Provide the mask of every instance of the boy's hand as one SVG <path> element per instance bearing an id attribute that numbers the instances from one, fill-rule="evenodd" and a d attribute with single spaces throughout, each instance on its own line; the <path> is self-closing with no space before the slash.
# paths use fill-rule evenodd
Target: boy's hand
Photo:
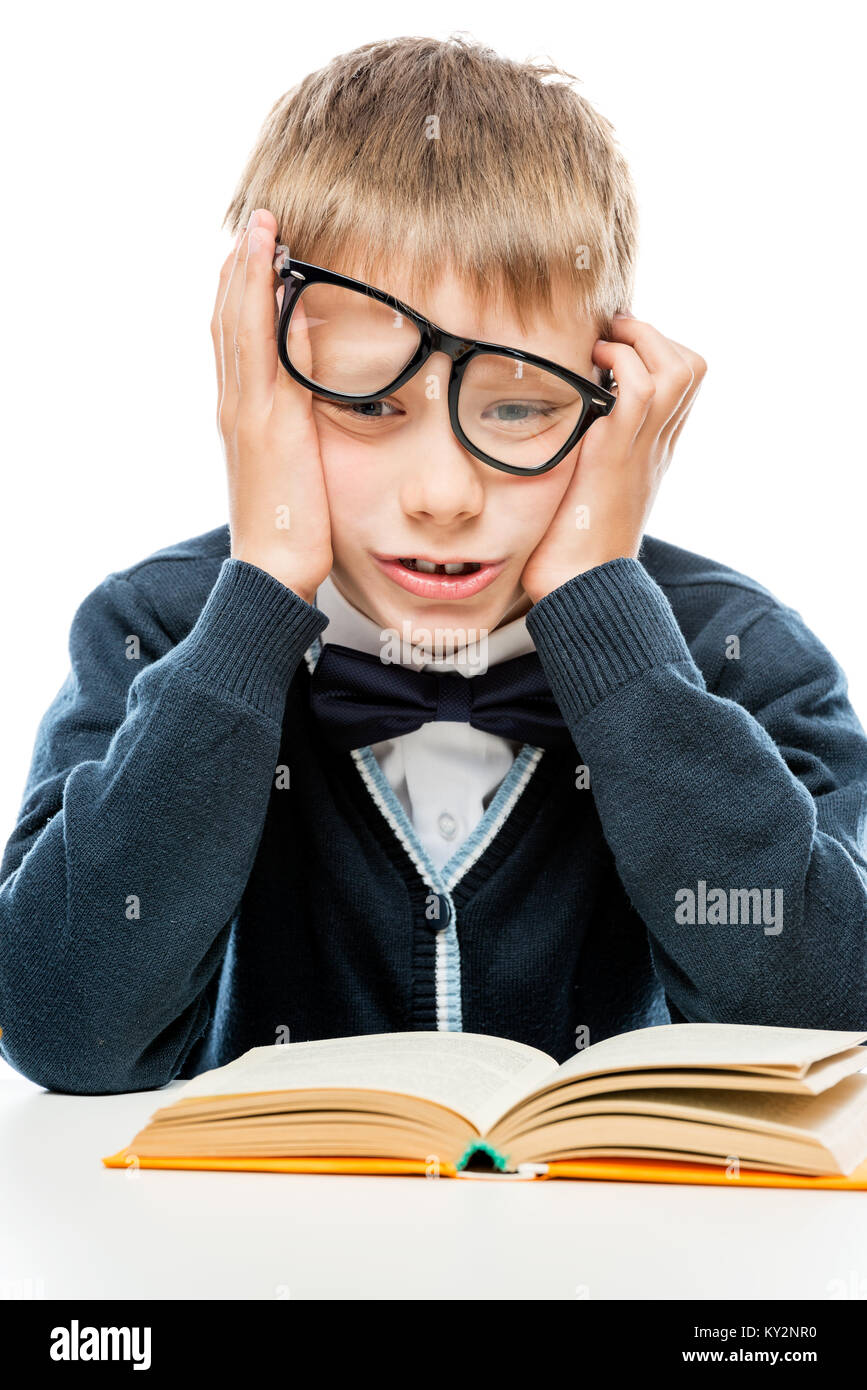
<path id="1" fill-rule="evenodd" d="M 216 359 L 218 391 L 217 423 L 224 447 L 228 469 L 231 556 L 260 567 L 312 604 L 318 586 L 330 572 L 333 563 L 329 509 L 310 392 L 294 381 L 278 360 L 276 338 L 276 309 L 282 301 L 283 286 L 275 297 L 276 220 L 269 211 L 258 208 L 223 264 L 211 327 Z M 305 321 L 301 304 L 293 311 L 293 341 L 297 341 Z M 306 333 L 297 350 L 306 348 Z"/>
<path id="2" fill-rule="evenodd" d="M 617 403 L 609 416 L 596 420 L 580 442 L 576 469 L 552 522 L 524 568 L 521 584 L 534 603 L 573 576 L 618 557 L 637 557 L 649 512 L 683 426 L 706 371 L 706 361 L 690 349 L 663 336 L 655 328 L 630 316 L 616 316 L 613 327 L 614 341 L 596 340 L 592 358 L 598 366 L 611 369 L 617 384 Z"/>

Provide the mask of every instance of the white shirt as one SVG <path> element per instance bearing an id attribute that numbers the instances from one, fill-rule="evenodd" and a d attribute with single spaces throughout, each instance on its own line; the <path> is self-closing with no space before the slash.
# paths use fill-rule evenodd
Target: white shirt
<path id="1" fill-rule="evenodd" d="M 402 805 L 435 867 L 440 870 L 478 824 L 522 744 L 469 726 L 466 722 L 430 721 L 411 733 L 371 745 L 371 750 Z M 331 620 L 320 636 L 321 643 L 332 642 L 380 656 L 383 648 L 383 630 L 341 594 L 329 576 L 317 590 L 314 605 Z M 485 668 L 500 662 L 536 650 L 523 616 L 507 623 L 487 635 Z M 481 672 L 481 667 L 457 653 L 420 665 L 401 659 L 401 664 L 420 670 L 441 671 L 450 667 L 468 678 Z"/>

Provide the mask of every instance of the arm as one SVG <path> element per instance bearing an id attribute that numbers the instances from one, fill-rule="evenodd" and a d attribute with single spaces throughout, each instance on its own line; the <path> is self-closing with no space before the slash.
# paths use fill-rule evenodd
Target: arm
<path id="1" fill-rule="evenodd" d="M 174 648 L 130 582 L 111 576 L 82 604 L 72 627 L 73 670 L 41 726 L 22 813 L 4 858 L 0 891 L 0 1049 L 12 1065 L 49 1088 L 71 1091 L 124 1091 L 160 1086 L 178 1074 L 210 1019 L 207 991 L 223 960 L 230 930 L 261 836 L 278 751 L 286 691 L 303 653 L 328 621 L 311 605 L 318 585 L 331 569 L 330 519 L 317 433 L 309 395 L 280 368 L 276 349 L 273 266 L 276 219 L 259 209 L 260 229 L 242 229 L 221 270 L 211 323 L 218 387 L 217 419 L 227 463 L 232 551 L 192 631 Z M 125 646 L 127 634 L 139 635 L 146 667 L 133 681 Z"/>
<path id="2" fill-rule="evenodd" d="M 741 660 L 724 663 L 723 694 L 709 692 L 663 592 L 636 558 L 619 558 L 579 574 L 538 601 L 526 619 L 549 679 L 588 771 L 601 822 L 629 898 L 647 926 L 653 959 L 676 1019 L 855 1029 L 867 1027 L 867 868 L 864 839 L 867 798 L 867 739 L 847 699 L 845 679 L 833 658 L 792 610 L 766 604 L 741 624 Z M 701 883 L 725 891 L 726 907 L 706 908 L 706 921 L 689 923 L 689 889 L 699 918 Z M 757 898 L 731 897 L 731 890 L 770 890 L 757 914 Z"/>
<path id="3" fill-rule="evenodd" d="M 228 559 L 188 637 L 173 647 L 141 593 L 127 580 L 110 576 L 79 606 L 70 631 L 71 673 L 40 724 L 22 808 L 0 869 L 0 1049 L 8 1062 L 36 1082 L 55 1090 L 94 1093 L 154 1088 L 174 1078 L 208 1022 L 207 986 L 221 966 L 231 922 L 253 863 L 273 782 L 287 686 L 308 645 L 328 621 L 301 597 L 250 563 Z M 128 636 L 140 637 L 140 659 L 127 660 Z"/>

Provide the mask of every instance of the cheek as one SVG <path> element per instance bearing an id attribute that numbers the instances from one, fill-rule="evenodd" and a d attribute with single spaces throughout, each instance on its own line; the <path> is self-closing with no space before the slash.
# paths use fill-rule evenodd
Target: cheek
<path id="1" fill-rule="evenodd" d="M 512 489 L 506 503 L 512 517 L 517 517 L 521 535 L 528 551 L 537 545 L 550 525 L 570 484 L 577 460 L 566 458 L 556 468 L 534 480 L 516 480 L 516 486 Z"/>
<path id="2" fill-rule="evenodd" d="M 354 538 L 359 537 L 363 526 L 368 528 L 376 516 L 377 502 L 381 505 L 382 489 L 381 477 L 378 485 L 376 471 L 370 467 L 370 460 L 359 456 L 358 451 L 345 441 L 324 438 L 320 434 L 320 447 L 334 541 L 342 548 L 352 544 Z"/>

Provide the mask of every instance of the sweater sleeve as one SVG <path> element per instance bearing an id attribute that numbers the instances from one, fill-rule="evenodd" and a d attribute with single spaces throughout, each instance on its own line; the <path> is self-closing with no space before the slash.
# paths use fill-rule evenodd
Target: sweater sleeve
<path id="1" fill-rule="evenodd" d="M 273 784 L 288 686 L 304 652 L 328 621 L 320 611 L 254 564 L 226 558 L 194 626 L 184 639 L 173 646 L 142 588 L 120 576 L 108 576 L 78 607 L 70 632 L 71 672 L 39 725 L 21 810 L 0 868 L 0 1052 L 13 1067 L 48 1089 L 77 1093 L 102 1093 L 157 1088 L 174 1078 L 209 1022 L 208 986 L 222 965 L 232 920 L 254 861 Z"/>
<path id="2" fill-rule="evenodd" d="M 794 612 L 769 597 L 744 618 L 739 632 L 724 624 L 718 631 L 739 638 L 721 658 L 717 692 L 709 691 L 663 591 L 638 560 L 618 559 L 576 576 L 541 599 L 526 617 L 541 661 L 587 772 L 602 827 L 629 899 L 646 925 L 651 954 L 675 1021 L 728 1022 L 857 1030 L 867 1028 L 867 863 L 865 857 L 867 738 L 849 702 L 845 680 L 837 662 Z"/>

